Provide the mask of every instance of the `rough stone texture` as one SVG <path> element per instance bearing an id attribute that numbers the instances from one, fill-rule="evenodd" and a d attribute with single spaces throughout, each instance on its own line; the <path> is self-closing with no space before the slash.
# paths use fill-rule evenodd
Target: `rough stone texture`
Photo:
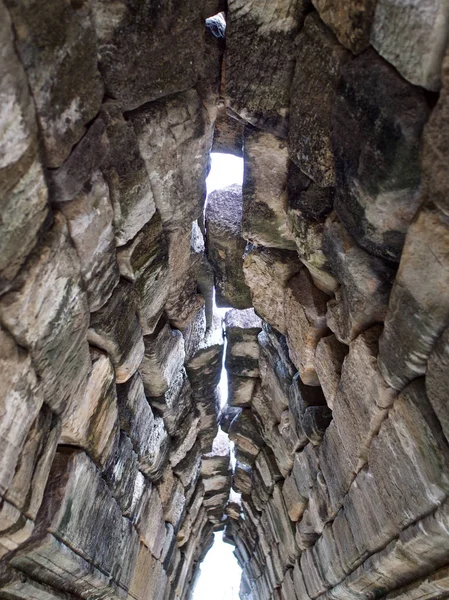
<path id="1" fill-rule="evenodd" d="M 241 600 L 445 600 L 449 593 L 448 296 L 447 61 L 443 66 L 441 95 L 430 93 L 448 31 L 446 3 L 378 0 L 373 26 L 374 1 L 229 1 L 227 40 L 224 0 L 157 2 L 146 0 L 37 1 L 0 0 L 0 435 L 0 597 L 9 600 L 190 600 L 215 532 L 223 531 L 242 569 Z M 242 246 L 232 254 L 228 235 L 210 265 L 212 246 L 204 213 L 205 184 L 216 117 L 216 147 L 242 154 L 242 131 L 246 128 L 243 230 L 253 245 L 243 243 L 241 197 L 237 216 L 218 205 L 217 222 L 230 215 Z M 241 309 L 214 313 L 214 276 L 237 272 L 248 303 Z M 424 90 L 401 78 L 406 68 L 427 78 Z M 384 58 L 366 47 L 370 31 Z M 227 389 L 222 367 L 226 342 Z M 224 113 L 237 118 L 230 129 Z"/>
<path id="2" fill-rule="evenodd" d="M 313 3 L 321 18 L 334 32 L 341 44 L 357 55 L 370 45 L 370 36 L 377 0 L 337 0 L 336 2 L 331 0 L 312 0 Z"/>
<path id="3" fill-rule="evenodd" d="M 381 259 L 373 256 L 361 249 L 339 221 L 334 218 L 329 218 L 326 223 L 326 227 L 324 235 L 324 248 L 332 273 L 341 284 L 335 294 L 335 298 L 329 301 L 327 322 L 339 341 L 348 343 L 353 339 L 364 329 L 377 322 L 382 322 L 385 318 L 394 272 L 390 265 Z"/>
<path id="4" fill-rule="evenodd" d="M 402 389 L 407 382 L 425 373 L 427 359 L 434 344 L 443 330 L 449 319 L 449 307 L 447 302 L 448 286 L 448 272 L 446 266 L 446 260 L 448 255 L 449 225 L 448 217 L 431 205 L 422 208 L 409 229 L 398 272 L 395 282 L 385 323 L 385 329 L 380 342 L 379 365 L 388 383 L 396 389 Z M 433 282 L 432 287 L 423 283 L 423 273 Z"/>
<path id="5" fill-rule="evenodd" d="M 315 13 L 306 18 L 305 25 L 298 38 L 297 59 L 291 93 L 289 144 L 292 159 L 300 168 L 307 175 L 320 186 L 325 187 L 335 185 L 336 181 L 334 158 L 331 140 L 332 128 L 332 112 L 336 96 L 336 91 L 341 69 L 350 56 L 348 51 L 341 47 L 331 32 L 325 27 Z"/>
<path id="6" fill-rule="evenodd" d="M 226 95 L 229 108 L 249 123 L 276 134 L 285 137 L 287 132 L 287 120 L 290 101 L 290 86 L 294 68 L 294 46 L 295 38 L 303 22 L 305 13 L 310 3 L 306 0 L 295 1 L 289 0 L 275 0 L 267 11 L 259 0 L 248 3 L 241 0 L 231 0 L 228 4 L 226 75 Z"/>
<path id="7" fill-rule="evenodd" d="M 295 253 L 289 251 L 285 252 L 275 249 L 262 248 L 251 248 L 246 254 L 244 259 L 243 268 L 246 282 L 251 291 L 252 303 L 257 314 L 282 333 L 286 332 L 284 305 L 285 288 L 289 279 L 301 269 L 301 264 Z"/>
<path id="8" fill-rule="evenodd" d="M 370 252 L 390 260 L 399 261 L 406 232 L 412 218 L 420 203 L 420 177 L 419 154 L 422 129 L 428 117 L 428 107 L 423 91 L 412 86 L 403 80 L 392 67 L 371 50 L 364 53 L 343 67 L 333 114 L 333 129 L 332 136 L 337 177 L 336 212 L 349 231 L 361 246 Z"/>
<path id="9" fill-rule="evenodd" d="M 8 0 L 6 4 L 9 9 L 16 33 L 16 47 L 27 74 L 29 84 L 37 110 L 37 117 L 42 133 L 45 167 L 59 167 L 68 156 L 72 147 L 84 134 L 86 125 L 98 112 L 103 92 L 103 87 L 97 67 L 96 43 L 90 16 L 89 5 L 80 4 L 61 4 L 54 0 L 46 0 L 45 7 L 34 1 L 23 5 L 12 0 Z"/>
<path id="10" fill-rule="evenodd" d="M 243 198 L 242 232 L 245 239 L 252 244 L 285 249 L 294 250 L 295 246 L 287 222 L 287 195 L 286 191 L 287 185 L 288 148 L 285 141 L 267 133 L 246 128 L 244 140 L 244 177 L 242 194 Z"/>
<path id="11" fill-rule="evenodd" d="M 246 243 L 242 236 L 242 192 L 240 186 L 236 185 L 212 192 L 208 198 L 206 209 L 206 218 L 208 257 L 215 273 L 216 299 L 217 306 L 229 306 L 239 309 L 249 308 L 252 303 L 249 289 L 245 281 L 242 266 Z"/>
<path id="12" fill-rule="evenodd" d="M 437 91 L 440 86 L 440 75 L 441 65 L 448 39 L 447 35 L 449 19 L 449 9 L 445 4 L 430 0 L 422 2 L 414 0 L 404 3 L 396 1 L 377 0 L 375 15 L 371 37 L 372 44 L 383 57 L 387 60 L 407 79 L 413 84 L 422 86 L 430 90 Z"/>

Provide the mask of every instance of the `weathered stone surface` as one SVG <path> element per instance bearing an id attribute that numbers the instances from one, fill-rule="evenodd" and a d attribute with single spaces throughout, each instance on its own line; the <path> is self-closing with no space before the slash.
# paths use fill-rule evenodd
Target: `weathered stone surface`
<path id="1" fill-rule="evenodd" d="M 110 356 L 115 369 L 117 383 L 122 383 L 126 381 L 136 372 L 143 358 L 144 348 L 142 333 L 136 316 L 135 299 L 131 285 L 122 279 L 114 291 L 108 303 L 101 309 L 92 314 L 88 336 L 89 342 L 107 352 Z"/>
<path id="2" fill-rule="evenodd" d="M 109 148 L 109 141 L 107 136 L 105 123 L 101 118 L 97 118 L 89 128 L 86 133 L 70 154 L 62 166 L 57 169 L 48 170 L 50 201 L 58 206 L 60 203 L 69 202 L 80 193 L 84 185 L 99 168 L 107 155 Z"/>
<path id="3" fill-rule="evenodd" d="M 107 355 L 95 349 L 91 349 L 92 368 L 84 391 L 77 404 L 76 410 L 72 416 L 64 423 L 61 438 L 62 443 L 83 447 L 95 461 L 102 467 L 106 464 L 114 451 L 118 440 L 118 421 L 117 398 L 115 382 L 115 372 L 112 364 Z"/>
<path id="4" fill-rule="evenodd" d="M 318 342 L 327 332 L 326 313 L 328 296 L 316 287 L 306 269 L 302 270 L 290 280 L 287 287 L 285 299 L 285 317 L 287 333 L 287 341 L 290 357 L 299 371 L 302 381 L 308 385 L 320 385 L 315 364 L 315 353 Z"/>
<path id="5" fill-rule="evenodd" d="M 303 22 L 305 13 L 310 3 L 306 0 L 295 2 L 288 0 L 276 0 L 267 11 L 262 3 L 252 1 L 248 4 L 240 0 L 230 0 L 228 7 L 226 70 L 226 93 L 228 106 L 241 117 L 248 122 L 278 135 L 286 136 L 290 95 L 290 86 L 294 68 L 294 44 L 296 35 Z"/>
<path id="6" fill-rule="evenodd" d="M 132 443 L 129 437 L 122 431 L 120 431 L 119 439 L 116 445 L 113 458 L 110 462 L 108 467 L 104 472 L 104 477 L 108 487 L 112 495 L 118 504 L 123 515 L 133 519 L 140 503 L 145 486 L 144 476 L 139 472 L 139 466 L 137 454 L 134 452 Z"/>
<path id="7" fill-rule="evenodd" d="M 413 0 L 404 4 L 395 0 L 388 2 L 384 0 L 377 0 L 375 15 L 371 37 L 371 42 L 378 52 L 396 68 L 403 76 L 414 84 L 422 86 L 430 90 L 437 91 L 440 86 L 440 76 L 441 64 L 446 47 L 449 24 L 449 13 L 447 6 L 433 0 L 427 0 L 423 2 Z"/>
<path id="8" fill-rule="evenodd" d="M 144 338 L 145 348 L 145 354 L 140 368 L 145 389 L 146 395 L 156 397 L 165 393 L 169 388 L 175 376 L 182 367 L 185 355 L 184 342 L 181 332 L 173 329 L 161 319 L 154 333 Z"/>
<path id="9" fill-rule="evenodd" d="M 348 351 L 347 346 L 339 342 L 334 334 L 320 339 L 317 345 L 315 355 L 315 362 L 317 375 L 329 408 L 333 409 L 335 397 L 337 392 L 341 374 L 341 370 L 344 359 Z"/>
<path id="10" fill-rule="evenodd" d="M 251 291 L 252 302 L 256 313 L 281 333 L 285 334 L 286 330 L 284 307 L 285 288 L 290 278 L 298 272 L 302 266 L 296 254 L 289 251 L 282 251 L 275 249 L 251 248 L 245 255 L 243 266 L 245 280 Z"/>
<path id="11" fill-rule="evenodd" d="M 428 398 L 441 424 L 447 440 L 449 440 L 449 415 L 447 405 L 447 395 L 448 383 L 447 379 L 449 374 L 449 329 L 446 328 L 434 348 L 429 358 L 426 375 L 426 390 Z"/>
<path id="12" fill-rule="evenodd" d="M 230 374 L 241 377 L 259 377 L 259 348 L 257 337 L 262 329 L 262 323 L 260 318 L 255 314 L 253 309 L 241 310 L 234 309 L 226 313 L 225 320 L 225 327 L 227 342 L 227 346 L 225 364 L 226 369 Z"/>
<path id="13" fill-rule="evenodd" d="M 220 100 L 217 109 L 217 115 L 214 126 L 214 134 L 212 152 L 233 154 L 240 157 L 243 157 L 243 147 L 244 125 L 240 120 L 232 117 L 232 114 L 228 114 L 225 103 Z"/>
<path id="14" fill-rule="evenodd" d="M 288 150 L 285 140 L 277 138 L 271 134 L 246 128 L 244 142 L 244 177 L 242 194 L 243 200 L 242 233 L 245 239 L 252 244 L 292 250 L 296 247 L 287 223 L 287 194 Z"/>
<path id="15" fill-rule="evenodd" d="M 388 414 L 388 409 L 394 402 L 397 392 L 388 386 L 377 367 L 378 341 L 382 329 L 378 326 L 370 329 L 359 335 L 350 345 L 348 354 L 343 363 L 340 382 L 334 401 L 333 412 L 333 417 L 344 446 L 347 458 L 355 467 L 357 472 L 366 461 L 368 450 L 373 438 L 377 433 L 382 422 Z"/>
<path id="16" fill-rule="evenodd" d="M 449 230 L 449 219 L 431 205 L 422 208 L 409 229 L 386 318 L 384 331 L 379 344 L 379 366 L 387 382 L 393 387 L 400 390 L 411 380 L 425 373 L 427 359 L 434 345 L 449 320 L 448 287 L 449 283 L 446 262 L 448 256 Z"/>
<path id="17" fill-rule="evenodd" d="M 118 249 L 117 259 L 121 275 L 133 282 L 137 300 L 137 311 L 141 327 L 144 335 L 152 334 L 161 316 L 168 297 L 168 249 L 166 237 L 163 231 L 160 217 L 157 212 L 152 218 L 142 229 L 133 240 Z"/>
<path id="18" fill-rule="evenodd" d="M 326 223 L 326 227 L 324 235 L 324 249 L 329 261 L 331 271 L 341 284 L 335 295 L 335 299 L 329 300 L 327 323 L 340 342 L 348 343 L 353 339 L 364 329 L 377 322 L 382 322 L 386 314 L 391 285 L 394 274 L 393 269 L 380 258 L 372 256 L 357 246 L 354 239 L 350 236 L 341 223 L 336 218 L 329 218 Z"/>
<path id="19" fill-rule="evenodd" d="M 426 514 L 441 503 L 442 499 L 446 497 L 449 485 L 448 476 L 448 448 L 439 423 L 426 397 L 423 379 L 419 379 L 410 384 L 401 394 L 390 411 L 389 417 L 383 424 L 377 437 L 373 440 L 368 458 L 369 465 L 377 486 L 381 490 L 387 513 L 395 525 L 403 528 L 418 518 Z M 409 506 L 413 506 L 413 516 L 410 511 Z"/>
<path id="20" fill-rule="evenodd" d="M 233 376 L 232 374 L 228 374 L 228 396 L 227 401 L 230 406 L 235 407 L 249 407 L 251 403 L 252 397 L 256 386 L 257 380 L 252 377 L 247 377 Z"/>
<path id="21" fill-rule="evenodd" d="M 171 380 L 169 389 L 161 396 L 147 398 L 153 408 L 163 417 L 167 430 L 170 435 L 175 435 L 182 421 L 193 408 L 191 389 L 185 370 L 181 368 Z"/>
<path id="22" fill-rule="evenodd" d="M 29 578 L 22 572 L 5 566 L 0 576 L 0 589 L 5 598 L 13 600 L 75 600 L 74 596 L 58 591 L 46 585 L 41 584 Z"/>
<path id="23" fill-rule="evenodd" d="M 31 543 L 14 555 L 12 564 L 33 576 L 38 572 L 40 581 L 56 585 L 72 593 L 105 593 L 110 584 L 109 577 L 117 584 L 126 588 L 129 584 L 137 555 L 138 539 L 129 521 L 122 517 L 119 508 L 93 465 L 83 452 L 57 453 L 44 498 L 45 509 L 38 516 L 38 524 Z M 116 537 L 105 544 L 103 535 L 106 530 Z M 80 496 L 80 484 L 84 492 Z M 93 565 L 97 565 L 105 577 Z"/>
<path id="24" fill-rule="evenodd" d="M 312 0 L 321 18 L 334 32 L 341 44 L 356 54 L 358 54 L 370 45 L 370 36 L 376 5 L 376 0 L 362 0 L 362 2 L 354 0 L 349 1 L 343 0 L 338 0 L 336 3 L 331 0 Z"/>
<path id="25" fill-rule="evenodd" d="M 160 558 L 165 539 L 165 526 L 161 501 L 158 490 L 155 486 L 151 486 L 151 484 L 147 484 L 145 488 L 136 521 L 136 528 L 140 536 L 140 539 L 156 558 Z"/>
<path id="26" fill-rule="evenodd" d="M 236 446 L 241 454 L 249 463 L 253 463 L 263 445 L 263 442 L 260 436 L 256 420 L 254 418 L 252 411 L 244 408 L 232 421 L 229 430 L 229 438 Z"/>
<path id="27" fill-rule="evenodd" d="M 102 165 L 102 170 L 109 187 L 114 213 L 114 221 L 116 244 L 120 247 L 130 241 L 151 218 L 155 211 L 154 200 L 149 178 L 145 165 L 140 153 L 136 136 L 132 124 L 124 120 L 119 103 L 109 101 L 102 106 L 102 118 L 106 125 L 106 129 L 110 145 L 108 154 Z"/>
<path id="28" fill-rule="evenodd" d="M 205 193 L 205 181 L 207 166 L 207 155 L 212 143 L 212 128 L 209 115 L 197 92 L 193 89 L 148 104 L 128 115 L 132 123 L 138 139 L 140 151 L 146 165 L 156 206 L 160 213 L 163 224 L 173 231 L 179 226 L 184 226 L 201 217 Z"/>
<path id="29" fill-rule="evenodd" d="M 304 446 L 308 439 L 314 443 L 319 443 L 324 432 L 330 420 L 330 412 L 327 407 L 323 392 L 319 386 L 311 386 L 304 383 L 298 372 L 291 381 L 288 393 L 288 404 L 292 419 L 292 423 L 298 437 L 300 447 Z"/>
<path id="30" fill-rule="evenodd" d="M 6 4 L 10 10 L 16 33 L 16 47 L 27 74 L 30 87 L 36 107 L 44 145 L 44 157 L 45 167 L 59 167 L 70 153 L 72 147 L 84 134 L 85 126 L 98 112 L 103 92 L 103 88 L 97 68 L 96 43 L 90 17 L 89 6 L 64 4 L 51 0 L 46 0 L 44 8 L 35 1 L 24 6 L 12 0 L 8 0 Z"/>
<path id="31" fill-rule="evenodd" d="M 428 106 L 423 91 L 413 87 L 402 79 L 392 67 L 371 50 L 351 61 L 343 67 L 333 114 L 333 131 L 332 135 L 337 177 L 336 212 L 348 230 L 362 247 L 378 256 L 391 260 L 399 261 L 407 228 L 420 203 L 420 177 L 419 154 L 422 129 L 428 117 Z"/>
<path id="32" fill-rule="evenodd" d="M 251 299 L 250 292 L 244 278 L 243 269 L 243 259 L 246 243 L 242 236 L 242 191 L 239 185 L 235 184 L 231 187 L 212 192 L 209 196 L 206 207 L 206 233 L 208 256 L 215 273 L 216 299 L 217 306 L 231 306 L 238 309 L 245 309 L 251 307 Z"/>
<path id="33" fill-rule="evenodd" d="M 104 0 L 96 0 L 93 4 L 93 18 L 98 39 L 100 63 L 99 68 L 105 80 L 106 91 L 110 96 L 118 99 L 126 110 L 131 110 L 151 101 L 192 87 L 196 82 L 201 65 L 202 5 L 191 1 L 174 5 L 156 7 L 147 2 L 137 4 L 132 0 L 120 0 L 112 4 Z M 135 48 L 140 48 L 137 56 Z"/>
<path id="34" fill-rule="evenodd" d="M 154 416 L 145 394 L 141 376 L 138 372 L 124 384 L 117 386 L 120 427 L 125 431 L 132 441 L 133 447 L 139 458 L 139 469 L 151 479 L 158 476 L 166 458 L 169 447 L 169 440 L 162 417 Z"/>
<path id="35" fill-rule="evenodd" d="M 0 32 L 1 48 L 0 94 L 3 99 L 0 111 L 0 120 L 2 124 L 2 132 L 0 136 L 0 176 L 1 211 L 3 216 L 1 228 L 0 263 L 0 289 L 7 286 L 9 281 L 15 276 L 27 255 L 36 243 L 39 230 L 47 216 L 47 190 L 37 155 L 36 123 L 33 105 L 28 92 L 27 82 L 23 68 L 15 54 L 13 33 L 10 17 L 3 3 L 0 6 L 1 28 Z"/>
<path id="36" fill-rule="evenodd" d="M 107 302 L 119 280 L 119 273 L 116 260 L 113 221 L 113 212 L 109 197 L 108 187 L 101 174 L 98 170 L 90 179 L 72 202 L 63 203 L 59 206 L 67 221 L 70 236 L 74 243 L 80 262 L 81 271 L 86 287 L 91 312 L 98 310 Z"/>
<path id="37" fill-rule="evenodd" d="M 336 96 L 337 85 L 341 69 L 350 56 L 349 52 L 340 45 L 334 36 L 324 25 L 315 13 L 308 16 L 298 39 L 297 61 L 291 91 L 289 142 L 291 157 L 301 170 L 320 186 L 325 187 L 336 185 L 334 158 L 331 140 L 332 128 L 332 112 Z"/>
<path id="38" fill-rule="evenodd" d="M 202 477 L 213 477 L 217 475 L 227 475 L 230 468 L 230 446 L 228 437 L 224 432 L 220 430 L 214 440 L 211 453 L 204 454 L 202 460 L 201 473 Z"/>
<path id="39" fill-rule="evenodd" d="M 69 415 L 88 373 L 90 366 L 89 350 L 86 337 L 88 324 L 88 313 L 86 299 L 81 286 L 78 258 L 68 239 L 67 227 L 64 218 L 56 213 L 54 226 L 47 234 L 38 250 L 33 255 L 16 280 L 13 290 L 3 296 L 0 301 L 0 318 L 12 333 L 18 343 L 29 350 L 37 375 L 42 378 L 42 384 L 45 400 L 56 413 Z"/>

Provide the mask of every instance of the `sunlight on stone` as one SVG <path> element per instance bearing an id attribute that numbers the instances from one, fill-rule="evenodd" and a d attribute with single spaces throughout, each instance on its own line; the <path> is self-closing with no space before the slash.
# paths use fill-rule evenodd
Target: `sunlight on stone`
<path id="1" fill-rule="evenodd" d="M 201 571 L 193 596 L 194 600 L 238 600 L 241 572 L 233 552 L 233 547 L 222 540 L 222 532 L 217 532 L 214 537 L 214 543 L 200 567 Z"/>

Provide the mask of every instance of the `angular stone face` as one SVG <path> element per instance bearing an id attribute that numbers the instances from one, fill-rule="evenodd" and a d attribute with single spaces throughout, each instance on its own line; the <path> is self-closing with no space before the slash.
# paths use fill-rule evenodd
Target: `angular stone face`
<path id="1" fill-rule="evenodd" d="M 326 223 L 324 238 L 324 250 L 329 262 L 330 269 L 341 285 L 335 294 L 335 299 L 329 300 L 327 321 L 328 325 L 340 342 L 348 343 L 357 336 L 359 332 L 377 322 L 382 322 L 386 315 L 390 289 L 394 274 L 392 267 L 378 257 L 374 257 L 357 246 L 354 239 L 350 236 L 341 223 L 335 218 L 329 218 Z"/>
<path id="2" fill-rule="evenodd" d="M 447 379 L 448 375 L 449 347 L 449 330 L 446 328 L 434 348 L 430 356 L 427 364 L 426 381 L 426 390 L 428 398 L 441 424 L 447 440 L 449 440 L 449 414 L 447 409 L 446 394 L 448 387 Z"/>
<path id="3" fill-rule="evenodd" d="M 162 415 L 168 432 L 171 436 L 176 434 L 181 423 L 192 409 L 192 394 L 190 384 L 184 369 L 181 369 L 173 378 L 170 383 L 170 387 L 162 396 L 149 398 L 150 405 Z"/>
<path id="4" fill-rule="evenodd" d="M 95 311 L 102 307 L 110 297 L 119 280 L 119 272 L 117 266 L 113 225 L 113 212 L 109 197 L 109 190 L 99 170 L 92 177 L 73 201 L 61 204 L 61 211 L 67 220 L 70 235 L 75 245 L 80 262 L 80 267 L 87 290 L 89 305 L 91 312 Z"/>
<path id="5" fill-rule="evenodd" d="M 290 358 L 298 369 L 303 382 L 308 385 L 319 385 L 318 377 L 315 364 L 315 354 L 317 345 L 320 339 L 328 332 L 326 320 L 326 313 L 328 296 L 314 285 L 306 269 L 303 269 L 289 281 L 285 299 L 285 317 Z"/>
<path id="6" fill-rule="evenodd" d="M 121 246 L 130 241 L 151 218 L 155 211 L 154 199 L 147 171 L 138 147 L 138 142 L 131 123 L 125 121 L 119 103 L 109 101 L 102 106 L 102 118 L 106 125 L 106 129 L 110 145 L 108 154 L 102 164 L 102 170 L 109 187 L 111 199 L 114 211 L 114 222 L 116 241 L 117 246 Z"/>
<path id="7" fill-rule="evenodd" d="M 399 261 L 406 232 L 412 218 L 420 202 L 420 177 L 419 154 L 422 129 L 428 117 L 428 106 L 423 91 L 412 86 L 403 80 L 392 67 L 371 50 L 351 61 L 343 68 L 333 115 L 333 131 L 332 136 L 337 176 L 336 212 L 348 230 L 362 247 L 374 254 L 390 260 Z"/>
<path id="8" fill-rule="evenodd" d="M 246 243 L 242 235 L 242 189 L 236 184 L 228 188 L 212 192 L 208 198 L 205 214 L 206 218 L 208 257 L 215 272 L 216 300 L 218 306 L 231 306 L 238 309 L 244 309 L 251 307 L 251 299 L 250 292 L 244 278 L 243 269 L 243 255 L 245 251 Z"/>
<path id="9" fill-rule="evenodd" d="M 448 255 L 449 227 L 448 217 L 430 205 L 423 207 L 409 230 L 392 294 L 386 319 L 384 332 L 380 340 L 379 365 L 387 383 L 399 391 L 411 380 L 425 373 L 427 359 L 435 343 L 449 319 L 448 292 L 448 274 L 445 264 Z"/>
<path id="10" fill-rule="evenodd" d="M 150 103 L 127 115 L 133 125 L 150 180 L 155 203 L 164 224 L 171 232 L 201 217 L 204 203 L 207 162 L 207 155 L 212 143 L 212 126 L 209 115 L 198 94 L 194 89 Z"/>
<path id="11" fill-rule="evenodd" d="M 257 1 L 245 2 L 241 0 L 230 0 L 228 8 L 226 74 L 226 92 L 230 109 L 250 123 L 270 132 L 285 137 L 287 132 L 287 121 L 290 96 L 290 87 L 294 66 L 294 40 L 304 20 L 304 15 L 309 5 L 309 1 L 276 0 L 271 6 L 269 11 L 264 10 L 264 5 Z"/>
<path id="12" fill-rule="evenodd" d="M 135 298 L 130 284 L 124 280 L 121 280 L 108 303 L 103 308 L 92 314 L 88 336 L 89 342 L 107 352 L 110 356 L 115 369 L 117 383 L 123 383 L 131 377 L 139 367 L 144 355 L 144 345 L 141 331 L 136 314 Z"/>
<path id="13" fill-rule="evenodd" d="M 376 0 L 364 0 L 360 2 L 356 0 L 337 0 L 337 3 L 330 0 L 311 0 L 318 11 L 321 18 L 334 32 L 341 44 L 357 55 L 370 45 L 370 36 L 376 5 Z"/>
<path id="14" fill-rule="evenodd" d="M 37 2 L 31 2 L 25 6 L 12 0 L 8 0 L 6 4 L 10 10 L 16 33 L 17 50 L 27 74 L 30 87 L 38 113 L 38 118 L 44 142 L 44 161 L 46 167 L 59 167 L 69 154 L 73 145 L 83 136 L 86 125 L 98 112 L 103 92 L 103 88 L 97 67 L 96 44 L 88 5 L 79 5 L 61 4 L 54 0 L 46 0 L 45 6 Z"/>
<path id="15" fill-rule="evenodd" d="M 119 433 L 118 422 L 117 397 L 115 382 L 115 372 L 112 364 L 107 355 L 95 349 L 91 349 L 92 368 L 84 392 L 78 402 L 76 412 L 64 424 L 61 437 L 61 443 L 76 445 L 85 449 L 100 466 L 104 466 L 109 460 L 117 442 Z"/>
<path id="16" fill-rule="evenodd" d="M 318 378 L 328 405 L 332 410 L 336 393 L 338 389 L 343 361 L 348 351 L 348 347 L 338 341 L 334 334 L 326 337 L 321 338 L 316 348 L 315 357 L 315 363 Z"/>
<path id="17" fill-rule="evenodd" d="M 255 314 L 253 309 L 249 309 L 242 311 L 234 310 L 228 311 L 225 317 L 225 328 L 227 340 L 226 362 L 225 363 L 227 371 L 231 374 L 242 377 L 259 377 L 259 348 L 257 337 L 260 332 L 262 327 L 262 323 L 259 317 Z"/>
<path id="18" fill-rule="evenodd" d="M 202 37 L 202 5 L 190 0 L 186 2 L 178 2 L 169 6 L 155 6 L 149 1 L 138 3 L 133 0 L 120 0 L 112 4 L 106 0 L 95 0 L 93 4 L 93 18 L 98 39 L 100 63 L 99 67 L 105 81 L 107 94 L 118 99 L 126 110 L 131 110 L 158 98 L 193 87 L 196 82 L 201 65 Z M 140 52 L 136 56 L 137 46 Z"/>
<path id="19" fill-rule="evenodd" d="M 246 128 L 244 142 L 244 159 L 243 206 L 242 229 L 244 238 L 252 244 L 294 250 L 295 245 L 288 227 L 286 210 L 287 206 L 287 176 L 288 150 L 285 141 L 270 134 Z"/>
<path id="20" fill-rule="evenodd" d="M 435 0 L 426 0 L 422 2 L 414 0 L 404 3 L 394 0 L 390 2 L 383 0 L 377 0 L 374 22 L 371 37 L 371 43 L 382 56 L 387 60 L 407 79 L 412 83 L 434 91 L 439 90 L 441 64 L 446 47 L 449 24 L 449 13 L 446 6 Z"/>
<path id="21" fill-rule="evenodd" d="M 286 330 L 284 307 L 284 297 L 287 281 L 301 269 L 301 264 L 295 253 L 287 251 L 283 252 L 275 249 L 266 249 L 262 248 L 252 248 L 246 253 L 243 266 L 246 283 L 250 289 L 254 308 L 257 314 L 280 332 L 285 334 Z"/>
<path id="22" fill-rule="evenodd" d="M 69 415 L 86 379 L 90 366 L 90 359 L 87 341 L 88 313 L 86 299 L 81 286 L 78 258 L 75 251 L 69 242 L 67 226 L 63 217 L 57 213 L 53 227 L 47 234 L 38 250 L 33 255 L 15 282 L 14 288 L 0 299 L 0 317 L 21 346 L 29 349 L 37 375 L 41 377 L 44 395 L 47 403 L 56 413 Z"/>
<path id="23" fill-rule="evenodd" d="M 298 38 L 297 60 L 291 92 L 289 143 L 291 158 L 305 174 L 322 187 L 334 186 L 336 181 L 334 159 L 331 141 L 332 127 L 332 113 L 340 71 L 343 66 L 350 58 L 349 52 L 342 47 L 330 31 L 325 27 L 315 13 L 306 18 L 305 25 Z"/>

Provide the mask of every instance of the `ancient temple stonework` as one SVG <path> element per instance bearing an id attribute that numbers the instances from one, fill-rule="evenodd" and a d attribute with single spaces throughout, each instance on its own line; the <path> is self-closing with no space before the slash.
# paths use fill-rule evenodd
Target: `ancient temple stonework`
<path id="1" fill-rule="evenodd" d="M 449 592 L 449 2 L 441 0 L 0 0 L 0 600 L 191 600 L 200 565 L 218 531 L 231 543 L 242 570 L 240 598 L 249 600 L 445 600 Z M 204 206 L 211 150 L 244 157 L 244 184 L 215 191 Z M 228 404 L 221 408 L 218 388 L 223 361 L 228 374 Z M 228 309 L 224 318 L 213 308 L 217 305 Z"/>

